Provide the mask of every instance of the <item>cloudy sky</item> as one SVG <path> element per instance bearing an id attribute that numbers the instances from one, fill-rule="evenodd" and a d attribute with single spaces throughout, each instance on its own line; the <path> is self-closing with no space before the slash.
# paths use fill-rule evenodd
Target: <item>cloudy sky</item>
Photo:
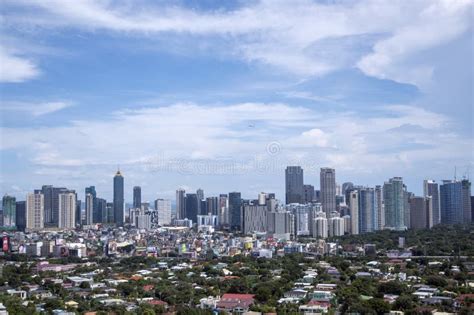
<path id="1" fill-rule="evenodd" d="M 9 193 L 23 199 L 26 193 L 46 183 L 78 190 L 82 200 L 85 186 L 95 185 L 100 196 L 110 199 L 112 195 L 112 178 L 119 164 L 125 177 L 126 201 L 131 199 L 132 185 L 142 185 L 143 199 L 174 198 L 174 190 L 180 186 L 192 191 L 202 186 L 207 196 L 239 190 L 246 197 L 254 197 L 259 191 L 274 192 L 283 199 L 285 165 L 302 165 L 305 171 L 305 182 L 319 187 L 319 167 L 335 167 L 339 184 L 348 181 L 364 185 L 376 185 L 393 176 L 403 176 L 410 191 L 421 194 L 423 178 L 446 179 L 453 178 L 455 165 L 459 178 L 474 167 L 473 126 L 473 2 L 468 0 L 384 1 L 312 1 L 308 0 L 228 1 L 209 0 L 171 1 L 125 1 L 1 0 L 0 93 L 1 194 Z"/>

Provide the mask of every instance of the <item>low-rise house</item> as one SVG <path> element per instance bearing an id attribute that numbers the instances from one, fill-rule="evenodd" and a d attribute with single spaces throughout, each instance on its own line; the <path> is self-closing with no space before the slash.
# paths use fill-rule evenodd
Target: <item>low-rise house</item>
<path id="1" fill-rule="evenodd" d="M 250 294 L 237 294 L 227 293 L 222 296 L 220 300 L 217 304 L 217 309 L 223 311 L 231 312 L 235 314 L 241 314 L 249 310 L 249 308 L 254 302 L 254 295 Z"/>

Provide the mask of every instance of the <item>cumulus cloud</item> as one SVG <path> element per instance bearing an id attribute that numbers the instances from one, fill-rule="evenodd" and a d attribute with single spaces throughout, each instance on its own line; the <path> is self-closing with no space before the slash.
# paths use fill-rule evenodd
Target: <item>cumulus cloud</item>
<path id="1" fill-rule="evenodd" d="M 0 48 L 0 82 L 21 82 L 29 80 L 34 78 L 40 75 L 40 71 L 37 66 L 34 62 L 28 59 L 6 51 L 5 49 Z"/>
<path id="2" fill-rule="evenodd" d="M 467 0 L 453 1 L 440 0 L 400 1 L 359 1 L 323 3 L 306 0 L 288 1 L 260 1 L 230 10 L 201 11 L 179 6 L 155 6 L 151 4 L 134 5 L 126 1 L 77 1 L 65 3 L 58 0 L 36 1 L 6 1 L 14 9 L 4 16 L 7 27 L 22 24 L 59 28 L 77 28 L 87 31 L 102 30 L 152 38 L 165 34 L 172 34 L 188 43 L 189 35 L 198 38 L 199 42 L 206 42 L 209 52 L 224 51 L 230 55 L 251 62 L 257 62 L 301 76 L 321 75 L 343 68 L 357 67 L 368 75 L 422 86 L 430 81 L 436 64 L 428 62 L 414 65 L 414 59 L 419 58 L 420 53 L 451 41 L 472 28 L 472 1 Z M 213 41 L 217 37 L 225 40 Z"/>

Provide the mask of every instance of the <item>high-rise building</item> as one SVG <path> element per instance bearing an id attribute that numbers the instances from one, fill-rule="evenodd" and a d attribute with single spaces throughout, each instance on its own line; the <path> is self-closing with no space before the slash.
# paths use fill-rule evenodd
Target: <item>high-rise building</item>
<path id="1" fill-rule="evenodd" d="M 218 197 L 207 197 L 206 200 L 207 211 L 206 209 L 207 214 L 218 215 L 219 201 Z"/>
<path id="2" fill-rule="evenodd" d="M 228 200 L 229 208 L 229 222 L 231 229 L 236 230 L 241 230 L 242 210 L 241 211 L 242 203 L 241 192 L 232 192 L 230 193 L 229 194 Z"/>
<path id="3" fill-rule="evenodd" d="M 197 222 L 197 216 L 198 214 L 200 201 L 198 199 L 197 194 L 189 193 L 187 193 L 185 199 L 185 218 L 192 220 L 193 224 Z"/>
<path id="4" fill-rule="evenodd" d="M 243 224 L 242 229 L 244 234 L 247 234 L 257 232 L 266 232 L 267 228 L 267 215 L 268 209 L 266 205 L 243 205 Z"/>
<path id="5" fill-rule="evenodd" d="M 184 189 L 180 189 L 176 190 L 176 218 L 182 220 L 186 218 L 185 207 L 185 195 L 186 193 Z"/>
<path id="6" fill-rule="evenodd" d="M 385 222 L 385 214 L 383 201 L 383 197 L 382 188 L 380 185 L 376 185 L 375 188 L 374 192 L 375 196 L 375 210 L 377 214 L 377 220 L 375 223 L 375 230 L 381 230 L 384 228 Z"/>
<path id="7" fill-rule="evenodd" d="M 335 169 L 329 168 L 321 168 L 320 173 L 320 188 L 321 194 L 320 198 L 322 206 L 323 212 L 325 212 L 328 217 L 332 212 L 336 211 L 336 186 Z"/>
<path id="8" fill-rule="evenodd" d="M 340 236 L 344 235 L 344 230 L 345 226 L 344 219 L 341 217 L 332 217 L 328 219 L 328 235 L 331 236 Z"/>
<path id="9" fill-rule="evenodd" d="M 285 171 L 285 180 L 286 204 L 295 203 L 304 203 L 304 198 L 303 169 L 299 166 L 288 166 Z"/>
<path id="10" fill-rule="evenodd" d="M 42 193 L 38 192 L 36 193 L 31 193 L 27 195 L 26 202 L 26 228 L 34 230 L 36 229 L 40 229 L 44 228 L 44 197 Z"/>
<path id="11" fill-rule="evenodd" d="M 410 208 L 410 217 L 411 215 L 410 224 L 410 228 L 415 229 L 422 229 L 429 228 L 433 226 L 432 198 L 431 196 L 423 197 L 412 196 L 409 200 Z"/>
<path id="12" fill-rule="evenodd" d="M 113 184 L 113 193 L 114 215 L 114 221 L 117 226 L 123 226 L 124 222 L 124 178 L 119 169 L 113 179 L 114 186 Z"/>
<path id="13" fill-rule="evenodd" d="M 41 193 L 44 197 L 44 225 L 48 227 L 57 227 L 59 218 L 59 194 L 69 192 L 68 188 L 60 187 L 54 187 L 50 185 L 44 185 L 41 190 L 35 190 L 35 193 Z"/>
<path id="14" fill-rule="evenodd" d="M 142 199 L 141 196 L 141 187 L 139 186 L 134 186 L 133 189 L 133 208 L 141 208 Z"/>
<path id="15" fill-rule="evenodd" d="M 314 201 L 315 199 L 315 190 L 313 185 L 306 184 L 303 186 L 304 192 L 304 203 L 310 203 Z"/>
<path id="16" fill-rule="evenodd" d="M 359 233 L 363 233 L 372 232 L 375 230 L 375 224 L 378 220 L 376 211 L 375 210 L 375 196 L 373 188 L 363 188 L 359 190 Z"/>
<path id="17" fill-rule="evenodd" d="M 353 234 L 355 235 L 359 234 L 359 194 L 358 190 L 354 189 L 348 192 L 348 199 L 350 212 L 351 226 L 350 230 L 352 235 Z"/>
<path id="18" fill-rule="evenodd" d="M 462 191 L 462 198 L 463 218 L 463 223 L 469 224 L 472 220 L 471 207 L 471 184 L 468 179 L 464 179 L 461 181 Z"/>
<path id="19" fill-rule="evenodd" d="M 159 199 L 155 200 L 155 208 L 157 212 L 158 210 L 158 224 L 162 226 L 171 224 L 171 201 L 168 199 Z"/>
<path id="20" fill-rule="evenodd" d="M 3 227 L 9 229 L 15 229 L 16 227 L 16 198 L 12 196 L 6 195 L 2 198 L 3 214 Z"/>
<path id="21" fill-rule="evenodd" d="M 82 204 L 81 200 L 76 200 L 76 204 L 75 219 L 76 225 L 82 225 L 82 210 L 81 206 Z"/>
<path id="22" fill-rule="evenodd" d="M 438 183 L 437 183 L 433 180 L 424 180 L 423 184 L 423 188 L 424 196 L 428 198 L 428 196 L 432 198 L 433 220 L 433 225 L 436 225 L 440 223 L 441 216 L 440 211 L 440 207 L 439 188 Z"/>
<path id="23" fill-rule="evenodd" d="M 76 201 L 76 194 L 72 192 L 64 193 L 59 194 L 59 218 L 58 227 L 65 229 L 71 229 L 75 228 L 75 224 Z"/>
<path id="24" fill-rule="evenodd" d="M 312 231 L 312 236 L 318 238 L 327 238 L 328 236 L 328 221 L 326 217 L 318 216 L 313 220 Z"/>
<path id="25" fill-rule="evenodd" d="M 414 194 L 410 192 L 407 191 L 407 189 L 406 185 L 403 185 L 404 195 L 404 224 L 407 228 L 411 226 L 410 219 L 410 206 L 409 202 L 410 198 L 414 196 Z"/>
<path id="26" fill-rule="evenodd" d="M 107 218 L 106 223 L 114 223 L 114 206 L 113 202 L 107 202 L 106 208 Z"/>
<path id="27" fill-rule="evenodd" d="M 16 204 L 16 221 L 17 229 L 20 231 L 24 231 L 26 227 L 26 201 L 17 201 Z"/>
<path id="28" fill-rule="evenodd" d="M 440 201 L 441 223 L 446 224 L 458 224 L 463 223 L 464 213 L 463 211 L 462 184 L 460 181 L 450 180 L 443 180 L 443 184 L 440 187 Z"/>
<path id="29" fill-rule="evenodd" d="M 389 181 L 384 183 L 383 190 L 383 199 L 385 207 L 385 228 L 389 229 L 400 230 L 404 230 L 407 228 L 405 224 L 405 197 L 406 197 L 403 185 L 403 181 L 401 177 L 396 177 L 389 179 Z"/>
<path id="30" fill-rule="evenodd" d="M 106 200 L 101 198 L 98 198 L 96 199 L 97 203 L 97 214 L 93 219 L 93 223 L 107 223 L 107 202 Z"/>
<path id="31" fill-rule="evenodd" d="M 196 193 L 198 200 L 204 200 L 204 193 L 203 189 L 199 188 L 198 188 L 196 192 Z"/>
<path id="32" fill-rule="evenodd" d="M 220 194 L 219 199 L 218 219 L 219 222 L 221 226 L 228 226 L 229 224 L 229 209 L 228 198 L 227 194 Z"/>
<path id="33" fill-rule="evenodd" d="M 346 182 L 342 184 L 341 189 L 341 194 L 345 196 L 346 192 L 350 190 L 354 187 L 354 184 L 351 182 Z"/>
<path id="34" fill-rule="evenodd" d="M 91 193 L 86 193 L 85 198 L 85 225 L 92 225 L 93 223 L 93 215 L 94 205 L 96 202 L 96 201 L 93 194 Z"/>

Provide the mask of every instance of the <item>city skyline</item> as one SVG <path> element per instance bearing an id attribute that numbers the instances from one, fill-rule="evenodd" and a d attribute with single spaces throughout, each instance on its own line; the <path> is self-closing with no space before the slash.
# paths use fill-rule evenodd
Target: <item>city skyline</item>
<path id="1" fill-rule="evenodd" d="M 2 4 L 2 37 L 0 89 L 1 98 L 0 117 L 0 194 L 22 195 L 46 183 L 68 187 L 79 191 L 93 184 L 109 201 L 112 194 L 109 178 L 119 164 L 128 178 L 125 184 L 125 200 L 130 200 L 132 186 L 148 187 L 143 191 L 143 200 L 152 200 L 157 196 L 171 199 L 177 187 L 204 188 L 211 192 L 238 190 L 248 196 L 253 190 L 273 191 L 282 197 L 281 170 L 288 165 L 301 165 L 305 170 L 308 184 L 317 185 L 319 167 L 329 167 L 337 169 L 338 182 L 356 180 L 361 184 L 374 186 L 391 177 L 402 176 L 409 188 L 420 196 L 424 178 L 451 179 L 457 165 L 459 177 L 473 167 L 472 96 L 472 1 L 423 1 L 415 2 L 372 1 L 326 2 L 300 0 L 295 2 L 259 1 L 253 3 L 209 1 L 173 2 L 169 4 L 142 1 L 138 3 L 79 1 L 65 8 L 61 1 L 7 1 Z"/>

